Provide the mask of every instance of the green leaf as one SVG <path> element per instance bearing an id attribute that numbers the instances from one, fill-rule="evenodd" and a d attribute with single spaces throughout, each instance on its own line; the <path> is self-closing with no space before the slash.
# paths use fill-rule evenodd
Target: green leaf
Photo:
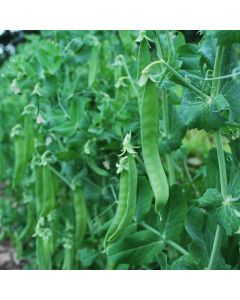
<path id="1" fill-rule="evenodd" d="M 194 93 L 192 91 L 186 90 L 183 97 L 181 105 L 180 112 L 186 124 L 190 129 L 194 128 L 201 129 L 205 129 L 206 131 L 215 130 L 220 128 L 225 124 L 225 120 L 222 114 L 222 111 L 228 108 L 227 103 L 222 101 L 220 103 L 215 99 L 211 98 L 207 101 L 198 96 Z"/>
<path id="2" fill-rule="evenodd" d="M 137 198 L 136 217 L 137 222 L 139 222 L 143 220 L 145 218 L 149 211 L 151 207 L 152 197 L 153 199 L 153 194 L 151 186 L 148 179 L 145 177 L 139 177 L 138 180 L 138 189 L 137 193 L 138 197 Z"/>
<path id="3" fill-rule="evenodd" d="M 226 231 L 227 235 L 231 236 L 232 235 L 240 228 L 240 203 L 236 203 L 225 201 L 223 205 L 220 207 L 215 209 L 213 213 L 212 213 L 214 217 L 215 217 L 219 225 L 223 226 Z"/>
<path id="4" fill-rule="evenodd" d="M 186 200 L 183 193 L 181 186 L 177 185 L 173 185 L 170 189 L 170 194 L 168 202 L 166 209 L 166 215 L 167 215 L 165 223 L 164 228 L 163 234 L 166 239 L 173 240 L 178 240 L 182 232 L 184 227 L 184 223 L 187 211 L 187 207 Z"/>
<path id="5" fill-rule="evenodd" d="M 182 117 L 179 113 L 177 109 L 177 108 L 172 105 L 169 105 L 170 125 L 170 132 L 168 137 L 164 136 L 161 138 L 160 143 L 160 152 L 164 153 L 168 153 L 172 151 L 176 150 L 181 146 L 182 140 L 186 132 L 187 128 Z"/>
<path id="6" fill-rule="evenodd" d="M 125 49 L 129 55 L 131 55 L 133 51 L 134 47 L 134 45 L 133 41 L 131 37 L 131 31 L 127 30 L 119 30 L 118 32 L 122 43 Z"/>
<path id="7" fill-rule="evenodd" d="M 223 46 L 230 45 L 234 43 L 240 43 L 240 31 L 238 30 L 204 30 L 206 31 L 202 31 L 205 35 L 205 36 L 217 39 L 218 44 Z"/>
<path id="8" fill-rule="evenodd" d="M 87 268 L 90 267 L 96 258 L 98 254 L 96 250 L 92 248 L 87 247 L 80 249 L 78 252 L 78 257 L 83 268 Z"/>
<path id="9" fill-rule="evenodd" d="M 199 51 L 202 55 L 209 68 L 212 69 L 214 68 L 215 58 L 216 44 L 215 40 L 212 39 L 208 37 L 204 39 L 203 43 L 200 48 Z"/>
<path id="10" fill-rule="evenodd" d="M 148 230 L 145 230 L 135 233 L 119 242 L 111 245 L 109 248 L 108 256 L 111 263 L 119 263 L 130 264 L 140 266 L 151 263 L 156 260 L 156 259 L 163 249 L 164 245 L 163 241 L 159 240 L 159 236 L 152 232 Z"/>
<path id="11" fill-rule="evenodd" d="M 210 208 L 208 209 L 219 207 L 223 203 L 223 199 L 221 195 L 218 190 L 211 188 L 209 190 L 208 188 L 202 197 L 198 199 L 199 206 L 203 208 Z"/>

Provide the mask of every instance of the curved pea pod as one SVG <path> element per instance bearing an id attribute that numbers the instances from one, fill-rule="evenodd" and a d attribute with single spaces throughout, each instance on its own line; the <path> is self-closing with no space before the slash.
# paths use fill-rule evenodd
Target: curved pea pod
<path id="1" fill-rule="evenodd" d="M 113 224 L 110 228 L 105 239 L 105 247 L 109 244 L 122 237 L 123 234 L 127 228 L 131 223 L 135 213 L 136 207 L 137 180 L 137 170 L 135 160 L 133 155 L 128 155 L 128 174 L 125 184 L 127 183 L 127 194 L 123 186 L 124 190 L 122 194 L 120 189 L 120 196 L 128 196 L 121 199 L 119 197 L 119 203 L 122 199 L 121 207 L 116 214 L 117 218 L 113 220 Z M 120 223 L 116 224 L 116 222 L 117 221 Z M 121 190 L 121 185 L 120 188 Z"/>
<path id="2" fill-rule="evenodd" d="M 26 165 L 25 147 L 22 133 L 22 129 L 21 125 L 18 124 L 12 129 L 11 136 L 14 140 L 15 157 L 15 161 L 13 174 L 12 183 L 13 188 L 16 188 L 17 185 L 20 184 L 24 176 Z"/>
<path id="3" fill-rule="evenodd" d="M 21 258 L 22 256 L 22 248 L 25 241 L 33 235 L 36 223 L 35 212 L 35 205 L 33 199 L 32 199 L 28 202 L 27 207 L 27 220 L 26 224 L 24 228 L 18 237 L 16 241 L 17 254 L 18 258 Z"/>
<path id="4" fill-rule="evenodd" d="M 152 81 L 148 80 L 146 84 L 143 98 L 141 116 L 141 133 L 142 153 L 146 170 L 153 192 L 155 199 L 155 210 L 158 214 L 160 210 L 167 203 L 169 196 L 169 188 L 167 178 L 159 155 L 158 144 L 159 118 L 159 101 L 156 87 Z"/>
<path id="5" fill-rule="evenodd" d="M 101 47 L 100 43 L 97 43 L 93 46 L 92 50 L 90 60 L 88 76 L 88 86 L 91 87 L 95 81 L 97 74 L 99 70 L 100 59 Z"/>
<path id="6" fill-rule="evenodd" d="M 19 239 L 23 242 L 34 233 L 34 229 L 36 224 L 35 213 L 35 205 L 33 199 L 31 199 L 27 205 L 27 222 L 25 227 L 21 233 L 19 237 Z"/>
<path id="7" fill-rule="evenodd" d="M 86 160 L 88 165 L 92 171 L 96 173 L 96 174 L 102 176 L 106 176 L 104 177 L 108 176 L 108 172 L 105 170 L 101 168 L 96 164 L 95 160 L 91 157 L 87 157 L 87 159 Z"/>
<path id="8" fill-rule="evenodd" d="M 104 246 L 105 248 L 110 240 L 110 238 L 114 233 L 117 229 L 118 225 L 119 225 L 126 210 L 127 205 L 128 189 L 128 171 L 124 170 L 121 172 L 120 181 L 119 198 L 117 210 L 112 222 L 106 234 L 104 242 Z"/>
<path id="9" fill-rule="evenodd" d="M 84 198 L 80 187 L 76 187 L 75 191 L 74 192 L 74 199 L 75 219 L 75 227 L 76 247 L 76 252 L 80 247 L 82 242 L 86 231 L 87 221 L 87 210 Z"/>
<path id="10" fill-rule="evenodd" d="M 46 216 L 55 208 L 55 188 L 52 171 L 48 165 L 44 165 L 46 166 L 43 166 L 43 204 L 42 209 L 41 216 L 45 217 Z"/>

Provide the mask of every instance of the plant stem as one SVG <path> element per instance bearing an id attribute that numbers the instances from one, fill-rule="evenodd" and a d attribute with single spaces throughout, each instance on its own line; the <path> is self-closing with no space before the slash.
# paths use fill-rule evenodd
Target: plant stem
<path id="1" fill-rule="evenodd" d="M 147 72 L 145 73 L 149 72 L 149 69 L 153 67 L 153 66 L 158 64 L 162 64 L 172 73 L 176 76 L 178 80 L 182 82 L 185 86 L 194 92 L 199 96 L 204 99 L 207 100 L 209 99 L 209 96 L 204 93 L 200 90 L 194 86 L 182 76 L 174 69 L 165 61 L 162 58 L 158 61 L 156 61 L 148 65 L 142 72 L 142 73 Z"/>
<path id="2" fill-rule="evenodd" d="M 217 151 L 219 168 L 220 175 L 221 193 L 222 197 L 226 199 L 227 193 L 227 182 L 226 169 L 224 153 L 221 134 L 220 130 L 215 133 L 215 139 Z M 209 270 L 214 269 L 217 258 L 221 245 L 222 238 L 223 234 L 223 228 L 219 225 L 217 225 L 213 246 L 208 267 Z M 220 73 L 222 57 L 223 57 L 223 48 L 222 46 L 218 46 L 216 54 L 213 76 L 214 77 L 219 77 Z M 212 83 L 211 93 L 211 97 L 215 97 L 217 95 L 219 88 L 219 80 L 215 79 Z"/>

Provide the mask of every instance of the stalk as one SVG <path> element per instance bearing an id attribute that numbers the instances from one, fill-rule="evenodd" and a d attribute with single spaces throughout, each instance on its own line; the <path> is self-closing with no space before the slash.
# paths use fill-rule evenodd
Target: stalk
<path id="1" fill-rule="evenodd" d="M 215 134 L 215 139 L 217 151 L 219 168 L 220 175 L 221 193 L 222 197 L 226 199 L 227 193 L 227 182 L 226 169 L 224 153 L 221 134 L 220 130 L 218 130 Z M 222 240 L 223 232 L 223 228 L 219 225 L 217 225 L 213 246 L 208 267 L 209 270 L 214 269 L 218 254 L 220 250 Z M 213 76 L 215 78 L 219 77 L 220 73 L 221 65 L 223 54 L 223 47 L 218 45 L 215 61 Z M 211 97 L 215 97 L 217 95 L 219 88 L 219 80 L 215 79 L 212 83 L 211 93 Z"/>

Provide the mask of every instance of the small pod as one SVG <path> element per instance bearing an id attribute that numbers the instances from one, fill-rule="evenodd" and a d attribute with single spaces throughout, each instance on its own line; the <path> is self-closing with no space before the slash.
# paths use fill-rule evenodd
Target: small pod
<path id="1" fill-rule="evenodd" d="M 133 155 L 128 154 L 128 170 L 123 170 L 120 181 L 120 185 L 119 202 L 117 210 L 115 216 L 111 225 L 106 235 L 104 243 L 105 248 L 107 246 L 119 238 L 121 238 L 123 234 L 131 223 L 135 213 L 136 207 L 137 178 L 137 172 L 135 160 Z"/>
<path id="2" fill-rule="evenodd" d="M 164 170 L 162 164 L 159 153 L 158 146 L 159 119 L 159 101 L 156 87 L 152 81 L 148 80 L 146 84 L 142 103 L 141 118 L 141 133 L 142 153 L 146 170 L 153 192 L 155 199 L 155 210 L 158 214 L 161 208 L 167 203 L 169 196 L 169 188 L 167 178 Z"/>
<path id="3" fill-rule="evenodd" d="M 43 168 L 43 205 L 41 215 L 42 217 L 46 217 L 55 207 L 55 189 L 53 175 L 49 165 L 44 165 Z"/>
<path id="4" fill-rule="evenodd" d="M 15 161 L 13 174 L 12 183 L 13 188 L 16 188 L 18 184 L 20 184 L 24 176 L 25 171 L 26 167 L 26 163 L 25 146 L 22 134 L 22 130 L 21 125 L 18 124 L 12 129 L 11 136 L 14 140 L 15 157 Z"/>
<path id="5" fill-rule="evenodd" d="M 36 246 L 37 256 L 38 266 L 40 270 L 51 270 L 52 268 L 52 263 L 50 245 L 50 239 L 47 237 L 45 237 L 37 236 L 36 241 Z"/>
<path id="6" fill-rule="evenodd" d="M 32 116 L 29 114 L 25 114 L 24 117 L 24 128 L 23 132 L 24 136 L 24 143 L 26 160 L 27 164 L 31 160 L 34 153 L 34 124 Z"/>
<path id="7" fill-rule="evenodd" d="M 82 192 L 81 188 L 77 186 L 75 189 L 74 194 L 74 199 L 75 219 L 75 226 L 76 246 L 76 251 L 79 250 L 80 247 L 84 237 L 86 231 L 87 221 L 87 210 L 86 205 Z"/>

